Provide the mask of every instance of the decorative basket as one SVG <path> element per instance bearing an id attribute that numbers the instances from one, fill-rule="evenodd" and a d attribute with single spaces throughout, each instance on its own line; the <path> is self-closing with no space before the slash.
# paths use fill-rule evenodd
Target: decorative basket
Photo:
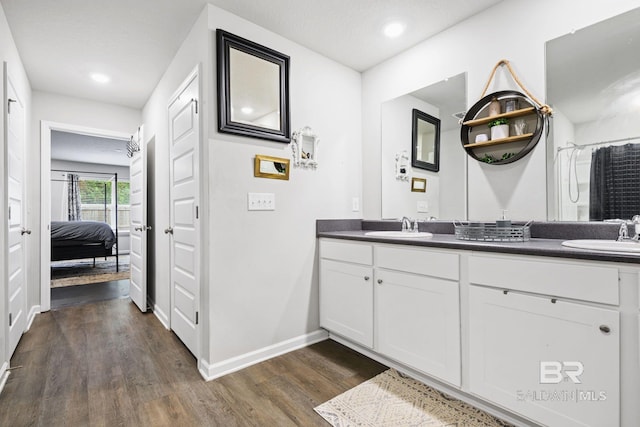
<path id="1" fill-rule="evenodd" d="M 454 221 L 454 232 L 455 238 L 460 240 L 477 241 L 517 242 L 529 241 L 531 237 L 530 228 L 531 221 L 519 226 L 499 227 L 494 223 L 470 223 L 463 224 L 462 222 Z"/>

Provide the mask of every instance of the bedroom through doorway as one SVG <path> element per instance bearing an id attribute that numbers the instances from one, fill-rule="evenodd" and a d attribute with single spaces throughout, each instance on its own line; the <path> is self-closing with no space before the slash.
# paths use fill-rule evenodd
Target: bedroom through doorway
<path id="1" fill-rule="evenodd" d="M 51 130 L 50 175 L 50 204 L 49 208 L 51 240 L 50 251 L 50 287 L 51 309 L 101 300 L 129 297 L 130 206 L 129 201 L 129 159 L 127 155 L 127 139 L 89 135 L 61 130 Z"/>

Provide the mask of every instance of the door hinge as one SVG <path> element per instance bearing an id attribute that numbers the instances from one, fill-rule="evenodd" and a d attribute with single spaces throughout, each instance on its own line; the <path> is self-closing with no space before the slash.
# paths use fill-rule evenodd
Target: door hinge
<path id="1" fill-rule="evenodd" d="M 195 107 L 195 114 L 198 114 L 198 100 L 194 98 L 193 97 L 191 101 L 194 103 Z"/>
<path id="2" fill-rule="evenodd" d="M 9 206 L 8 209 L 8 219 L 11 220 L 11 206 Z"/>
<path id="3" fill-rule="evenodd" d="M 199 219 L 199 206 L 196 206 L 196 219 Z"/>
<path id="4" fill-rule="evenodd" d="M 9 313 L 9 327 L 13 326 L 12 325 L 12 313 Z"/>
<path id="5" fill-rule="evenodd" d="M 16 100 L 8 98 L 10 99 L 8 99 L 7 112 L 9 114 L 11 114 L 11 103 L 13 102 L 17 102 Z"/>
<path id="6" fill-rule="evenodd" d="M 195 324 L 198 325 L 199 321 L 199 312 L 196 312 L 195 317 Z"/>

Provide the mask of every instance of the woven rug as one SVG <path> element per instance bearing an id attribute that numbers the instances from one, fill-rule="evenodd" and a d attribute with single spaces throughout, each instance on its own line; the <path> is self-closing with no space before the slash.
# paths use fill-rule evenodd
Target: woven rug
<path id="1" fill-rule="evenodd" d="M 313 409 L 330 424 L 335 427 L 365 426 L 370 427 L 403 427 L 408 426 L 419 427 L 469 427 L 473 426 L 492 427 L 503 427 L 511 425 L 469 405 L 402 374 L 392 368 Z"/>
<path id="2" fill-rule="evenodd" d="M 121 255 L 119 258 L 119 272 L 116 272 L 116 257 L 110 257 L 105 260 L 104 258 L 96 258 L 95 267 L 93 265 L 93 258 L 51 262 L 51 287 L 53 288 L 105 282 L 118 280 L 129 279 L 130 275 L 129 268 L 129 255 Z"/>

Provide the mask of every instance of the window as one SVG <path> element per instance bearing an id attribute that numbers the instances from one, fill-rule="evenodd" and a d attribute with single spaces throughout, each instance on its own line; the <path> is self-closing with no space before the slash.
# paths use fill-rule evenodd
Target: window
<path id="1" fill-rule="evenodd" d="M 80 178 L 79 186 L 80 190 L 81 216 L 83 220 L 101 221 L 110 224 L 112 228 L 115 228 L 116 217 L 115 212 L 115 188 L 113 185 L 113 180 L 101 180 Z M 118 197 L 117 226 L 119 230 L 125 230 L 129 228 L 130 224 L 130 185 L 128 181 L 119 181 L 117 186 L 118 190 Z"/>

